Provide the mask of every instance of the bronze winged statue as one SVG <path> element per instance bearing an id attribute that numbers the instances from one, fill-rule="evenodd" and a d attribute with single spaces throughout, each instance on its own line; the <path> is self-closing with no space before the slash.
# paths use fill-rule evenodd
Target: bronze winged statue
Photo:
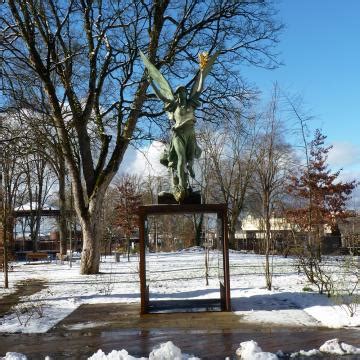
<path id="1" fill-rule="evenodd" d="M 202 91 L 205 78 L 209 73 L 219 53 L 218 52 L 209 57 L 207 53 L 202 53 L 199 55 L 200 61 L 200 68 L 196 76 L 189 94 L 186 86 L 179 86 L 174 92 L 169 83 L 156 67 L 150 62 L 144 54 L 140 51 L 141 57 L 148 72 L 150 83 L 157 97 L 163 101 L 165 110 L 169 118 L 173 123 L 171 141 L 161 157 L 160 162 L 171 170 L 172 174 L 173 182 L 172 194 L 177 202 L 182 202 L 191 190 L 189 183 L 189 176 L 195 177 L 193 166 L 194 159 L 199 158 L 201 154 L 201 150 L 197 144 L 195 134 L 195 125 L 196 121 L 194 113 L 195 109 L 200 105 L 200 95 Z"/>

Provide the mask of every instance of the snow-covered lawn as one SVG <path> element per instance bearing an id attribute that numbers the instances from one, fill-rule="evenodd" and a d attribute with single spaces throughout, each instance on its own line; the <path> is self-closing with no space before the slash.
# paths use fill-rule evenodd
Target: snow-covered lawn
<path id="1" fill-rule="evenodd" d="M 350 317 L 344 308 L 325 295 L 320 295 L 315 292 L 303 291 L 304 287 L 310 287 L 303 274 L 299 274 L 293 258 L 273 257 L 273 291 L 266 290 L 263 272 L 264 257 L 259 255 L 230 252 L 231 294 L 233 311 L 241 316 L 243 322 L 292 326 L 324 326 L 336 328 L 354 326 L 360 326 L 360 305 L 355 316 Z M 47 331 L 82 304 L 118 302 L 140 302 L 138 256 L 132 256 L 130 263 L 123 256 L 118 264 L 112 255 L 102 259 L 99 275 L 85 276 L 79 274 L 79 261 L 74 262 L 71 269 L 68 263 L 13 263 L 13 270 L 9 274 L 11 288 L 10 291 L 14 291 L 14 284 L 18 281 L 28 279 L 40 279 L 46 282 L 47 287 L 34 295 L 22 299 L 22 304 L 32 304 L 41 308 L 41 317 L 34 314 L 25 326 L 27 313 L 21 314 L 20 310 L 11 313 L 0 319 L 0 332 L 19 332 L 30 333 Z M 204 251 L 195 248 L 185 251 L 170 253 L 155 253 L 147 254 L 147 283 L 150 287 L 150 296 L 151 300 L 180 299 L 219 298 L 219 268 L 221 264 L 216 251 L 210 253 L 210 273 L 209 286 L 205 285 Z M 339 271 L 339 262 L 334 261 L 334 272 Z M 0 287 L 0 297 L 9 292 Z"/>

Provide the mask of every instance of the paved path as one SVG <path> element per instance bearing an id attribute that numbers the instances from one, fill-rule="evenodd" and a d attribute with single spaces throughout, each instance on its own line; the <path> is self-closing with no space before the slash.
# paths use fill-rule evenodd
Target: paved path
<path id="1" fill-rule="evenodd" d="M 31 359 L 43 359 L 45 355 L 49 355 L 54 359 L 85 359 L 99 349 L 107 353 L 114 349 L 119 350 L 125 347 L 132 356 L 147 356 L 154 346 L 170 340 L 181 348 L 183 352 L 193 354 L 205 359 L 223 359 L 227 356 L 234 358 L 235 352 L 240 342 L 250 340 L 256 340 L 264 351 L 275 352 L 280 349 L 286 352 L 293 352 L 302 349 L 307 350 L 318 347 L 328 340 L 336 337 L 345 342 L 360 347 L 360 329 L 350 330 L 345 329 L 337 330 L 314 327 L 268 327 L 243 323 L 240 314 L 215 312 L 201 313 L 151 314 L 139 316 L 139 304 L 93 304 L 80 307 L 46 334 L 30 334 L 0 335 L 0 356 L 9 351 L 16 351 L 24 353 Z"/>

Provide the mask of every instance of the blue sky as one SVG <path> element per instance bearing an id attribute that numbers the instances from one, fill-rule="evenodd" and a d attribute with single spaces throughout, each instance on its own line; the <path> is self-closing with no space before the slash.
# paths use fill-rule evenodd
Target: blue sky
<path id="1" fill-rule="evenodd" d="M 328 143 L 335 146 L 329 156 L 330 167 L 333 171 L 343 168 L 343 178 L 349 179 L 360 178 L 360 44 L 360 0 L 334 1 L 336 0 L 274 0 L 280 18 L 285 25 L 278 48 L 283 65 L 273 71 L 252 67 L 243 67 L 242 74 L 248 81 L 254 83 L 262 91 L 265 101 L 270 95 L 273 84 L 276 80 L 280 87 L 291 95 L 300 95 L 304 101 L 304 109 L 315 118 L 308 124 L 313 133 L 316 128 L 321 128 L 324 134 L 328 136 Z M 129 149 L 125 159 L 125 165 L 130 163 L 142 169 L 143 157 L 138 155 L 133 149 Z"/>
<path id="2" fill-rule="evenodd" d="M 285 25 L 278 47 L 283 65 L 279 68 L 272 71 L 255 68 L 243 68 L 243 75 L 250 81 L 255 83 L 265 96 L 269 96 L 273 82 L 277 81 L 280 87 L 291 94 L 298 94 L 302 96 L 304 101 L 306 110 L 315 117 L 309 125 L 311 129 L 322 128 L 330 143 L 334 144 L 334 150 L 331 159 L 334 167 L 343 167 L 344 169 L 360 171 L 360 47 L 360 1 L 356 0 L 339 1 L 331 0 L 278 0 L 275 5 L 279 10 L 279 16 Z"/>

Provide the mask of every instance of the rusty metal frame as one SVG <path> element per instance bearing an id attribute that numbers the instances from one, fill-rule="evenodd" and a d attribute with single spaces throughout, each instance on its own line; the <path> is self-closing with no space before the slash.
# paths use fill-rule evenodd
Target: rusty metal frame
<path id="1" fill-rule="evenodd" d="M 141 314 L 145 314 L 149 312 L 149 289 L 146 283 L 146 242 L 145 223 L 148 215 L 163 215 L 178 214 L 201 213 L 216 213 L 222 224 L 222 250 L 223 262 L 224 284 L 220 284 L 220 295 L 221 311 L 231 311 L 230 285 L 229 262 L 228 226 L 227 217 L 227 206 L 223 204 L 170 204 L 160 205 L 147 205 L 139 207 L 139 216 L 140 258 L 140 282 L 141 304 Z"/>

